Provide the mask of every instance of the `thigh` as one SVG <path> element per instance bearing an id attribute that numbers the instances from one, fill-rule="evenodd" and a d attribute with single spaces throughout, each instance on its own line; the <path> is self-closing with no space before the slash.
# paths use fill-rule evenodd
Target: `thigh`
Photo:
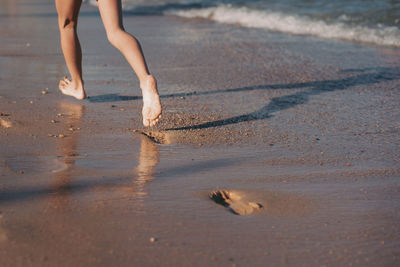
<path id="1" fill-rule="evenodd" d="M 71 21 L 76 23 L 78 19 L 78 16 L 79 12 L 82 2 L 82 0 L 55 0 L 56 7 L 58 15 L 59 21 L 61 23 L 67 23 Z"/>
<path id="2" fill-rule="evenodd" d="M 101 17 L 105 28 L 107 32 L 112 31 L 118 29 L 123 29 L 122 15 L 122 11 L 121 0 L 98 0 L 98 5 Z"/>

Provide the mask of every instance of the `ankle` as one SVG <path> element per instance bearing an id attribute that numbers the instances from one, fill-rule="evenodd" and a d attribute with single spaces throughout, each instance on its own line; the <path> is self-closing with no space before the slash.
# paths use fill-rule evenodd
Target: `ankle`
<path id="1" fill-rule="evenodd" d="M 82 90 L 84 87 L 84 81 L 82 80 L 74 80 L 72 79 L 71 81 L 73 85 L 73 88 L 76 90 Z"/>
<path id="2" fill-rule="evenodd" d="M 150 74 L 140 80 L 140 87 L 142 90 L 143 91 L 152 90 L 154 87 L 156 90 L 157 86 L 157 82 L 153 75 Z"/>

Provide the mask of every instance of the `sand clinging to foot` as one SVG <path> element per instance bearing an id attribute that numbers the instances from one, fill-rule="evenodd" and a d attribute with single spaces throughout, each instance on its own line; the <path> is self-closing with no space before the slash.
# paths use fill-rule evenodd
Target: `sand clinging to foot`
<path id="1" fill-rule="evenodd" d="M 143 96 L 143 107 L 142 111 L 143 121 L 143 125 L 146 127 L 150 126 L 155 126 L 158 122 L 161 117 L 162 109 L 160 99 L 157 88 L 157 82 L 155 78 L 150 74 L 146 81 L 141 85 Z"/>

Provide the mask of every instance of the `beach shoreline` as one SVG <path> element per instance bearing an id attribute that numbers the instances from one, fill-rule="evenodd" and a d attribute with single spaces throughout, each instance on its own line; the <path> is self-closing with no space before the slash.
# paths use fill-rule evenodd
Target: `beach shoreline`
<path id="1" fill-rule="evenodd" d="M 0 266 L 154 266 L 266 266 L 334 266 L 341 265 L 364 266 L 394 266 L 400 264 L 399 189 L 399 123 L 400 49 L 290 35 L 215 23 L 210 21 L 166 16 L 125 13 L 124 27 L 141 41 L 151 72 L 157 77 L 164 110 L 162 121 L 154 128 L 146 129 L 141 126 L 141 99 L 138 81 L 121 55 L 108 42 L 96 7 L 83 4 L 78 29 L 83 49 L 84 78 L 89 99 L 77 101 L 62 95 L 57 88 L 58 80 L 67 74 L 58 39 L 57 19 L 53 1 L 10 1 L 1 2 L 0 96 Z M 223 192 L 225 201 L 209 199 L 216 192 Z"/>

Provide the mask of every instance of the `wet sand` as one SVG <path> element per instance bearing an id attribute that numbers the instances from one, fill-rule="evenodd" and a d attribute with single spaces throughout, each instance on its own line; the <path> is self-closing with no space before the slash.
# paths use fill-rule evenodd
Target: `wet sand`
<path id="1" fill-rule="evenodd" d="M 10 1 L 0 4 L 0 219 L 0 266 L 349 266 L 396 266 L 400 264 L 400 158 L 399 121 L 400 50 L 396 49 L 295 36 L 172 17 L 127 13 L 124 18 L 126 29 L 137 36 L 141 42 L 152 73 L 158 78 L 164 109 L 162 122 L 152 130 L 141 127 L 141 99 L 138 81 L 120 54 L 107 43 L 97 9 L 84 4 L 81 12 L 79 30 L 84 56 L 85 83 L 89 97 L 86 101 L 76 101 L 62 95 L 57 90 L 58 80 L 67 73 L 59 45 L 56 15 L 52 0 Z M 233 193 L 227 201 L 214 201 L 213 192 Z M 231 206 L 239 199 L 241 213 Z"/>

